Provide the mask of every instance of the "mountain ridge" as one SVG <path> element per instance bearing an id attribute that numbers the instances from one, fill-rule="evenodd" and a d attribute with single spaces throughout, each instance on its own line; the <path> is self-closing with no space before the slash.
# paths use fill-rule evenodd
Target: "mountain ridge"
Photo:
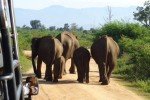
<path id="1" fill-rule="evenodd" d="M 80 28 L 81 26 L 85 29 L 93 28 L 98 27 L 103 24 L 106 23 L 107 18 L 108 14 L 108 8 L 106 7 L 93 7 L 77 9 L 75 8 L 70 8 L 62 6 L 57 5 L 53 5 L 39 10 L 25 9 L 19 8 L 15 8 L 16 20 L 16 22 L 17 26 L 21 26 L 25 25 L 30 26 L 30 20 L 40 20 L 42 24 L 43 24 L 47 27 L 54 26 L 59 27 L 63 27 L 64 24 L 67 23 L 70 25 L 72 23 L 76 23 Z M 136 7 L 134 6 L 130 6 L 132 7 L 111 7 L 112 15 L 113 15 L 112 20 L 121 20 L 130 21 L 134 21 L 133 18 L 133 12 L 136 11 Z"/>

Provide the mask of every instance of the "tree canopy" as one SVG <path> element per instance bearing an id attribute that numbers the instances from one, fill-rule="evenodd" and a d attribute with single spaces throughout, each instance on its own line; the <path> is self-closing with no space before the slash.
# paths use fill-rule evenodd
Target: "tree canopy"
<path id="1" fill-rule="evenodd" d="M 40 20 L 32 20 L 31 19 L 30 24 L 33 30 L 34 29 L 40 29 L 42 26 Z"/>
<path id="2" fill-rule="evenodd" d="M 137 12 L 134 12 L 133 16 L 134 14 L 134 19 L 142 23 L 144 26 L 149 27 L 150 27 L 150 0 L 147 1 L 146 0 L 143 7 L 139 7 L 139 6 L 136 8 Z"/>

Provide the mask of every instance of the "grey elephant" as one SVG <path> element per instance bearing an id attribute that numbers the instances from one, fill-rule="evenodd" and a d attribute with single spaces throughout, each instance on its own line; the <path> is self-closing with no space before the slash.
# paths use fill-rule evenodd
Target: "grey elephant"
<path id="1" fill-rule="evenodd" d="M 93 58 L 98 65 L 100 78 L 99 82 L 103 82 L 100 84 L 104 85 L 108 85 L 109 83 L 110 77 L 112 72 L 115 67 L 117 62 L 117 58 L 119 54 L 119 47 L 117 43 L 113 40 L 114 39 L 106 35 L 105 35 L 101 37 L 96 41 L 92 44 L 91 49 L 91 54 Z"/>
<path id="2" fill-rule="evenodd" d="M 32 63 L 34 71 L 34 72 L 38 78 L 41 78 L 41 68 L 42 60 L 46 65 L 45 77 L 46 81 L 55 81 L 59 80 L 57 79 L 55 79 L 53 80 L 52 75 L 52 64 L 54 64 L 56 60 L 62 56 L 63 50 L 62 44 L 61 44 L 59 40 L 53 37 L 49 36 L 43 36 L 45 37 L 37 38 L 33 38 L 32 41 L 32 46 L 31 44 L 32 52 Z M 36 68 L 35 59 L 37 56 L 37 66 Z M 57 75 L 56 74 L 54 74 L 54 78 L 59 78 L 55 76 Z M 55 69 L 57 69 L 56 67 Z M 57 74 L 59 74 L 58 72 Z"/>
<path id="3" fill-rule="evenodd" d="M 86 79 L 86 83 L 89 83 L 89 63 L 90 59 L 91 55 L 90 57 L 90 53 L 86 48 L 82 47 L 80 47 L 74 51 L 73 58 L 75 64 L 77 68 L 78 77 L 77 81 L 80 81 L 78 82 L 83 83 L 84 79 Z"/>
<path id="4" fill-rule="evenodd" d="M 66 32 L 63 32 L 55 37 L 62 43 L 64 51 L 63 50 L 63 55 L 65 59 L 65 62 L 69 59 L 71 58 L 71 65 L 70 70 L 69 68 L 70 73 L 75 73 L 75 67 L 72 57 L 73 57 L 73 53 L 78 47 L 79 49 L 79 42 L 76 36 L 69 32 L 65 31 Z M 65 71 L 66 73 L 66 70 Z"/>

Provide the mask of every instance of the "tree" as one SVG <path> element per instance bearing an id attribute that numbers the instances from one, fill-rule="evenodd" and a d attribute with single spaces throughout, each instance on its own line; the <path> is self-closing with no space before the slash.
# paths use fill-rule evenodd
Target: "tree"
<path id="1" fill-rule="evenodd" d="M 30 24 L 33 30 L 34 29 L 40 29 L 42 26 L 40 20 L 32 20 L 31 19 Z"/>
<path id="2" fill-rule="evenodd" d="M 64 25 L 64 30 L 67 31 L 69 30 L 69 25 L 70 24 L 66 23 Z"/>
<path id="3" fill-rule="evenodd" d="M 72 31 L 76 31 L 77 29 L 77 24 L 76 23 L 72 23 L 71 25 L 71 29 Z"/>
<path id="4" fill-rule="evenodd" d="M 78 31 L 83 31 L 83 27 L 82 26 L 78 28 Z"/>
<path id="5" fill-rule="evenodd" d="M 103 19 L 107 22 L 111 22 L 112 20 L 113 15 L 112 14 L 111 6 L 107 6 L 108 16 L 105 20 L 105 18 Z"/>
<path id="6" fill-rule="evenodd" d="M 61 27 L 56 29 L 59 31 L 63 31 L 63 28 Z"/>
<path id="7" fill-rule="evenodd" d="M 83 33 L 86 34 L 89 32 L 87 30 L 83 30 Z"/>
<path id="8" fill-rule="evenodd" d="M 139 7 L 139 6 L 136 8 L 137 12 L 133 12 L 134 18 L 136 20 L 140 22 L 145 26 L 147 27 L 150 26 L 150 0 L 147 1 L 146 0 L 143 7 Z"/>
<path id="9" fill-rule="evenodd" d="M 113 15 L 112 16 L 112 11 L 110 6 L 106 7 L 108 8 L 108 18 L 107 18 L 109 22 L 111 22 Z"/>
<path id="10" fill-rule="evenodd" d="M 30 29 L 30 27 L 26 25 L 23 25 L 22 28 L 26 29 Z"/>
<path id="11" fill-rule="evenodd" d="M 96 33 L 96 30 L 94 28 L 90 28 L 90 30 L 92 33 Z"/>
<path id="12" fill-rule="evenodd" d="M 51 31 L 55 30 L 57 28 L 54 26 L 50 26 L 49 29 Z"/>
<path id="13" fill-rule="evenodd" d="M 38 27 L 42 30 L 45 30 L 47 28 L 43 25 L 40 26 L 42 27 Z"/>

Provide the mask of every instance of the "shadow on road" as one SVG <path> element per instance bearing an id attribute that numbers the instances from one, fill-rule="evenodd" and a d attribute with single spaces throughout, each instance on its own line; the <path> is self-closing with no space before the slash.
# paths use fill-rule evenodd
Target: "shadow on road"
<path id="1" fill-rule="evenodd" d="M 53 85 L 64 84 L 77 84 L 78 82 L 74 80 L 58 80 L 60 81 L 56 83 L 52 82 L 47 82 L 47 81 L 43 79 L 39 79 L 38 82 L 39 80 L 39 84 L 49 84 Z"/>

